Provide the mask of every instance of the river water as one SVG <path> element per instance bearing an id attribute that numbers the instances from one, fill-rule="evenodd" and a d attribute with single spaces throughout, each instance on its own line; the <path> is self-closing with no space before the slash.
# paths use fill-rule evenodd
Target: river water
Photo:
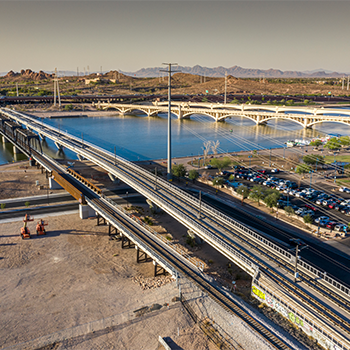
<path id="1" fill-rule="evenodd" d="M 304 139 L 331 134 L 350 135 L 350 126 L 338 123 L 324 123 L 316 125 L 313 129 L 304 129 L 296 123 L 284 120 L 268 121 L 267 125 L 256 126 L 254 122 L 242 117 L 233 117 L 225 122 L 216 123 L 209 117 L 196 115 L 187 120 L 172 119 L 172 157 L 189 156 L 197 156 L 202 153 L 203 142 L 209 140 L 220 142 L 219 152 L 236 152 L 242 150 L 248 150 L 280 147 L 284 147 L 287 140 Z M 115 116 L 101 117 L 63 118 L 45 119 L 44 122 L 76 136 L 80 137 L 112 152 L 116 149 L 116 154 L 132 161 L 167 158 L 167 114 L 149 118 L 141 115 L 132 115 L 122 116 L 117 114 Z M 25 159 L 22 155 L 12 155 L 12 145 L 0 143 L 0 164 Z M 52 156 L 60 158 L 68 158 L 75 159 L 76 155 L 69 150 L 59 153 L 52 141 L 48 140 L 42 144 L 45 152 Z"/>

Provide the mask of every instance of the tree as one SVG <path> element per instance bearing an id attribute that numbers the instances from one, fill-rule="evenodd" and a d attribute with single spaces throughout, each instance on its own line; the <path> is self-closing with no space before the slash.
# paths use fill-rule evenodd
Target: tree
<path id="1" fill-rule="evenodd" d="M 220 159 L 218 158 L 213 158 L 210 163 L 211 165 L 219 170 L 219 172 L 221 172 L 223 168 L 227 167 L 231 164 L 231 160 L 227 157 L 225 157 Z"/>
<path id="2" fill-rule="evenodd" d="M 213 180 L 213 185 L 215 186 L 219 186 L 221 187 L 225 182 L 225 180 L 221 177 L 215 177 Z"/>
<path id="3" fill-rule="evenodd" d="M 177 164 L 179 165 L 174 165 L 172 168 L 172 174 L 177 177 L 184 177 L 186 174 L 186 167 L 182 164 Z"/>
<path id="4" fill-rule="evenodd" d="M 302 164 L 298 166 L 297 167 L 295 171 L 298 174 L 303 174 L 308 173 L 312 170 L 311 169 L 308 165 L 304 164 Z"/>
<path id="5" fill-rule="evenodd" d="M 217 153 L 217 149 L 218 149 L 220 145 L 220 141 L 218 139 L 216 142 L 212 142 L 211 147 L 213 154 L 216 155 Z"/>
<path id="6" fill-rule="evenodd" d="M 248 198 L 249 194 L 250 191 L 248 187 L 243 185 L 240 185 L 236 190 L 236 191 L 238 194 L 243 196 L 243 199 Z"/>
<path id="7" fill-rule="evenodd" d="M 288 216 L 293 216 L 295 213 L 294 209 L 292 207 L 288 206 L 287 206 L 285 207 L 284 208 L 284 209 Z"/>
<path id="8" fill-rule="evenodd" d="M 347 146 L 350 145 L 350 140 L 349 136 L 341 136 L 339 140 L 341 145 L 343 146 Z"/>
<path id="9" fill-rule="evenodd" d="M 337 150 L 341 148 L 341 144 L 339 139 L 335 137 L 327 141 L 325 145 L 324 146 L 324 147 L 329 149 L 332 150 Z"/>
<path id="10" fill-rule="evenodd" d="M 264 198 L 264 201 L 267 207 L 270 208 L 277 207 L 277 200 L 278 200 L 275 194 L 272 193 L 268 195 Z"/>
<path id="11" fill-rule="evenodd" d="M 189 176 L 188 174 L 189 179 L 193 181 L 194 182 L 199 176 L 199 174 L 197 170 L 193 169 L 189 171 Z"/>
<path id="12" fill-rule="evenodd" d="M 212 141 L 205 141 L 204 143 L 203 141 L 203 145 L 202 149 L 203 151 L 204 165 L 205 165 L 206 158 L 211 148 L 211 145 Z"/>
<path id="13" fill-rule="evenodd" d="M 313 222 L 313 217 L 309 214 L 308 214 L 303 217 L 304 223 L 308 224 L 312 224 Z"/>
<path id="14" fill-rule="evenodd" d="M 261 200 L 265 197 L 265 193 L 263 188 L 261 187 L 263 186 L 258 186 L 256 185 L 255 187 L 254 185 L 249 194 L 249 198 L 251 198 L 253 200 L 258 202 L 258 205 L 260 205 L 260 200 Z"/>
<path id="15" fill-rule="evenodd" d="M 314 140 L 310 142 L 310 146 L 318 147 L 324 143 L 320 140 L 318 139 L 317 139 L 315 140 Z"/>
<path id="16" fill-rule="evenodd" d="M 320 156 L 313 154 L 309 155 L 307 155 L 303 157 L 303 162 L 308 165 L 315 165 L 317 163 L 318 165 L 322 165 L 326 162 L 325 161 L 323 156 Z"/>

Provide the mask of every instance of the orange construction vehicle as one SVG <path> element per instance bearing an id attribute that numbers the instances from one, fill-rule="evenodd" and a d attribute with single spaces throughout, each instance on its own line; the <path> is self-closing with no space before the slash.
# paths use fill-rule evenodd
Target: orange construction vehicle
<path id="1" fill-rule="evenodd" d="M 27 226 L 27 222 L 35 220 L 30 215 L 26 214 L 23 220 L 24 224 L 24 225 L 21 229 L 21 237 L 22 239 L 31 238 L 30 233 L 30 232 Z"/>
<path id="2" fill-rule="evenodd" d="M 45 235 L 46 233 L 45 227 L 43 227 L 48 225 L 48 222 L 47 222 L 42 219 L 40 219 L 37 223 L 36 227 L 36 231 L 37 235 Z"/>

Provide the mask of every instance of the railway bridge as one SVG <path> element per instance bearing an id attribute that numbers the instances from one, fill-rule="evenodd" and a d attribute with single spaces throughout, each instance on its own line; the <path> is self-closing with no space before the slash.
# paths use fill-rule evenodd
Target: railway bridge
<path id="1" fill-rule="evenodd" d="M 195 197 L 166 181 L 145 170 L 137 165 L 86 141 L 43 123 L 39 119 L 7 109 L 0 109 L 0 114 L 19 125 L 48 138 L 96 164 L 137 191 L 191 230 L 223 255 L 247 272 L 253 278 L 252 295 L 279 312 L 326 348 L 335 350 L 342 349 L 350 350 L 350 288 L 330 276 L 323 271 L 295 256 L 284 247 L 279 246 L 262 235 L 210 206 L 201 202 Z M 296 265 L 301 277 L 298 283 L 294 283 L 294 269 Z M 91 200 L 87 202 L 94 210 L 103 214 L 103 210 L 97 208 L 95 202 Z M 118 227 L 118 219 L 108 218 Z"/>
<path id="2" fill-rule="evenodd" d="M 299 124 L 304 128 L 310 128 L 314 125 L 326 122 L 335 122 L 350 125 L 350 111 L 339 109 L 309 108 L 296 107 L 249 105 L 214 104 L 178 102 L 172 102 L 171 113 L 179 119 L 187 119 L 194 115 L 199 115 L 211 117 L 215 122 L 224 121 L 228 118 L 243 117 L 251 120 L 258 125 L 266 124 L 270 120 L 282 119 L 292 121 Z M 160 113 L 168 113 L 168 104 L 156 102 L 152 104 L 127 104 L 103 102 L 93 103 L 95 107 L 105 110 L 114 109 L 123 114 L 132 113 L 138 111 L 145 113 L 149 117 L 156 116 Z"/>

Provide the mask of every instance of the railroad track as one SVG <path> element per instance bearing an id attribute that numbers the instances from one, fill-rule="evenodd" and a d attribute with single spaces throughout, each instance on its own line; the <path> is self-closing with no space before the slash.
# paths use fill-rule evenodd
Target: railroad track
<path id="1" fill-rule="evenodd" d="M 209 224 L 203 220 L 199 220 L 193 213 L 186 209 L 186 215 L 207 230 L 214 231 L 216 236 L 219 236 L 222 241 L 232 246 L 243 254 L 248 259 L 255 262 L 264 269 L 270 268 L 260 260 L 250 254 L 247 250 L 240 247 L 235 243 L 228 239 L 227 236 L 231 238 L 233 234 L 240 240 L 246 244 L 249 244 L 251 248 L 258 250 L 260 254 L 267 256 L 269 260 L 274 260 L 276 263 L 276 258 L 272 256 L 270 251 L 262 252 L 262 248 L 257 248 L 253 241 L 251 241 L 244 235 L 236 230 L 232 233 L 232 227 L 229 225 L 221 223 L 221 228 L 224 228 L 226 236 L 219 232 L 218 231 L 218 218 L 212 216 L 214 215 L 207 211 L 205 213 L 205 218 L 211 220 L 211 224 Z M 117 162 L 116 169 L 126 177 L 132 178 L 135 183 L 160 197 L 162 200 L 171 205 L 181 212 L 184 212 L 184 208 L 179 205 L 177 199 L 170 200 L 166 195 L 154 190 L 152 182 L 152 175 L 150 174 L 146 176 L 144 172 L 138 170 L 138 175 L 143 181 L 136 177 L 135 172 L 136 167 L 131 165 L 124 161 L 121 161 L 118 157 Z M 83 148 L 86 152 L 90 152 L 93 156 L 97 156 L 105 162 L 107 161 L 110 166 L 113 165 L 116 159 L 102 151 L 98 150 L 94 147 L 84 145 L 80 142 L 66 137 L 66 140 L 76 147 Z M 338 316 L 329 310 L 322 312 L 318 310 L 322 316 L 333 324 L 334 324 L 334 317 L 336 320 Z M 189 201 L 184 203 L 193 210 L 197 211 L 198 209 Z M 307 295 L 307 301 L 304 296 L 303 302 L 313 308 L 309 301 L 311 296 Z M 163 186 L 162 190 L 174 197 L 174 193 Z M 284 260 L 280 259 L 278 265 L 282 266 L 286 263 Z M 348 329 L 348 323 L 341 319 Z M 276 278 L 280 277 L 278 274 L 274 273 Z M 322 294 L 326 294 L 325 292 L 321 292 Z"/>
<path id="2" fill-rule="evenodd" d="M 102 210 L 117 220 L 127 229 L 131 231 L 149 247 L 149 249 L 156 251 L 160 255 L 171 265 L 182 274 L 184 275 L 194 283 L 202 290 L 206 293 L 218 304 L 227 311 L 242 319 L 250 328 L 262 336 L 272 346 L 277 349 L 292 349 L 269 330 L 255 320 L 249 315 L 237 304 L 225 296 L 217 289 L 204 279 L 196 272 L 192 270 L 174 255 L 165 249 L 153 240 L 136 226 L 136 223 L 130 222 L 121 215 L 111 208 L 105 203 L 98 199 L 91 200 Z"/>

